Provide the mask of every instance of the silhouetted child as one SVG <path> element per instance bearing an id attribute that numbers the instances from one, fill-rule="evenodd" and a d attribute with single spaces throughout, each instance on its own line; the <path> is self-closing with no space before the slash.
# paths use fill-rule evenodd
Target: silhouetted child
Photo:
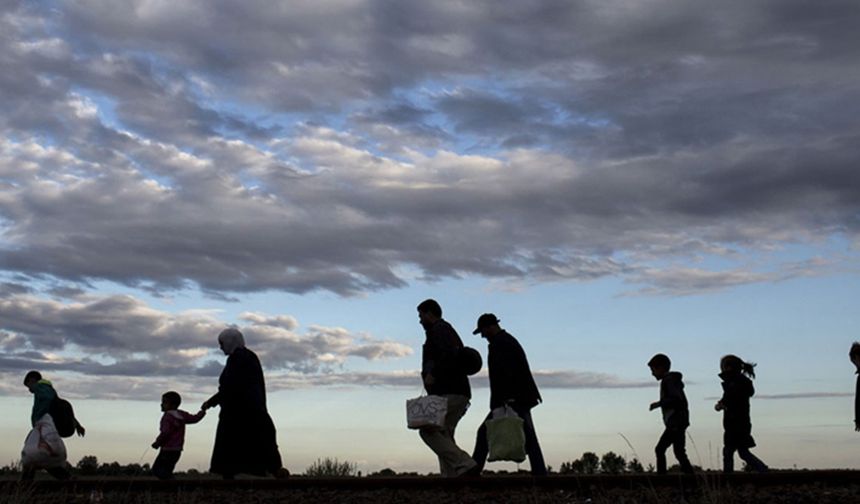
<path id="1" fill-rule="evenodd" d="M 856 431 L 860 432 L 860 342 L 854 342 L 851 347 L 849 354 L 850 361 L 855 365 L 857 375 L 855 393 L 855 417 L 854 422 Z"/>
<path id="2" fill-rule="evenodd" d="M 687 456 L 685 446 L 686 441 L 685 436 L 686 430 L 689 425 L 689 407 L 684 391 L 684 386 L 681 372 L 670 372 L 672 362 L 665 354 L 657 354 L 647 363 L 653 376 L 660 381 L 660 400 L 650 404 L 650 410 L 661 408 L 665 429 L 655 448 L 657 468 L 657 474 L 665 474 L 667 470 L 665 452 L 671 446 L 682 471 L 687 474 L 693 474 L 693 468 Z"/>
<path id="3" fill-rule="evenodd" d="M 161 449 L 153 464 L 152 469 L 153 475 L 162 480 L 173 479 L 173 472 L 180 457 L 184 445 L 185 425 L 199 422 L 205 415 L 205 411 L 201 410 L 193 415 L 183 410 L 178 409 L 181 403 L 181 396 L 172 390 L 162 395 L 161 405 L 162 417 L 160 423 L 160 434 L 151 446 L 156 449 Z"/>
<path id="4" fill-rule="evenodd" d="M 724 472 L 731 473 L 734 469 L 734 451 L 754 470 L 758 472 L 767 472 L 768 466 L 748 450 L 756 445 L 751 433 L 750 406 L 750 399 L 754 394 L 754 388 L 751 379 L 755 377 L 754 364 L 746 362 L 734 355 L 725 355 L 720 362 L 723 396 L 715 405 L 715 411 L 723 411 L 724 440 L 723 455 L 723 462 Z"/>

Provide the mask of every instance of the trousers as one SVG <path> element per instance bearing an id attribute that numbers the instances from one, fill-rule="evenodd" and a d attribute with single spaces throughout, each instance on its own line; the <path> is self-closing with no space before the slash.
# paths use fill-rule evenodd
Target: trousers
<path id="1" fill-rule="evenodd" d="M 671 446 L 673 447 L 673 451 L 683 473 L 689 474 L 693 474 L 693 468 L 686 453 L 686 428 L 674 428 L 667 427 L 661 436 L 655 448 L 656 462 L 656 469 L 658 474 L 665 474 L 667 471 L 665 451 Z"/>
<path id="2" fill-rule="evenodd" d="M 530 408 L 519 407 L 515 404 L 511 406 L 520 418 L 524 420 L 523 427 L 526 445 L 525 446 L 531 469 L 533 476 L 543 476 L 547 474 L 547 471 L 541 448 L 535 430 Z M 487 438 L 486 420 L 492 419 L 492 411 L 487 417 L 478 430 L 472 457 L 482 470 L 487 460 L 489 450 Z"/>
<path id="3" fill-rule="evenodd" d="M 442 476 L 447 477 L 454 477 L 462 475 L 475 467 L 476 463 L 468 454 L 457 446 L 454 437 L 457 424 L 464 415 L 469 405 L 469 400 L 466 396 L 458 395 L 444 395 L 448 402 L 444 427 L 428 427 L 419 429 L 419 435 L 428 447 L 437 455 Z"/>

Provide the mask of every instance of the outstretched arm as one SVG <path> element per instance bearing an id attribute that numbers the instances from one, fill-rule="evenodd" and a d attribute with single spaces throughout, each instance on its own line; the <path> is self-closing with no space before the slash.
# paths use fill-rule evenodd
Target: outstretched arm
<path id="1" fill-rule="evenodd" d="M 220 393 L 216 393 L 201 405 L 201 411 L 205 411 L 220 404 Z"/>
<path id="2" fill-rule="evenodd" d="M 193 424 L 197 423 L 204 418 L 206 414 L 205 410 L 201 409 L 200 411 L 195 414 L 191 414 L 186 412 L 182 412 L 183 414 L 183 418 L 186 424 Z"/>

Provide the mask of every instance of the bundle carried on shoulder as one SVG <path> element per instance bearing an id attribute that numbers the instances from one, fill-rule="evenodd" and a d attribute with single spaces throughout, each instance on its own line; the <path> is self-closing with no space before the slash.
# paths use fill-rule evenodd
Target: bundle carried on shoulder
<path id="1" fill-rule="evenodd" d="M 480 352 L 472 347 L 464 346 L 458 351 L 457 358 L 458 364 L 460 368 L 465 374 L 470 376 L 475 374 L 481 370 L 483 366 L 483 361 Z"/>
<path id="2" fill-rule="evenodd" d="M 489 451 L 488 461 L 513 461 L 519 463 L 524 461 L 526 457 L 525 443 L 524 422 L 518 415 L 514 409 L 506 405 L 492 410 L 492 417 L 486 421 L 486 428 Z"/>

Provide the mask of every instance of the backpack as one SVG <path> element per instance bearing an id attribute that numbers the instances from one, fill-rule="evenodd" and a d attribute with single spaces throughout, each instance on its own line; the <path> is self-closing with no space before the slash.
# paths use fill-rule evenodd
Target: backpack
<path id="1" fill-rule="evenodd" d="M 459 351 L 457 356 L 461 370 L 467 375 L 473 375 L 481 370 L 483 363 L 480 353 L 474 348 L 464 346 Z"/>
<path id="2" fill-rule="evenodd" d="M 73 436 L 75 432 L 76 422 L 72 405 L 68 401 L 58 396 L 52 401 L 49 412 L 54 421 L 56 429 L 60 436 L 65 438 Z"/>

